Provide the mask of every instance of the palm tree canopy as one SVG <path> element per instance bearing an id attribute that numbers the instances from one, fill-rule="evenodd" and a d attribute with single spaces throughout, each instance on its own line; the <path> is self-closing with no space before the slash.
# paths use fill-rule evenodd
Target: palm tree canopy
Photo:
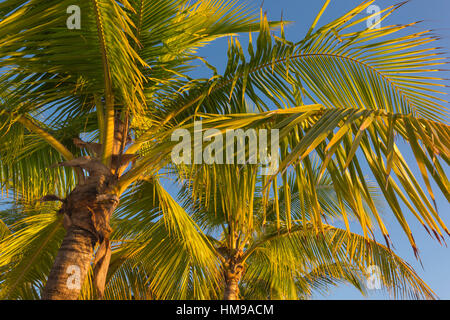
<path id="1" fill-rule="evenodd" d="M 346 228 L 350 232 L 349 218 L 353 215 L 363 229 L 363 239 L 368 240 L 377 225 L 389 243 L 388 228 L 376 205 L 363 169 L 365 162 L 415 252 L 417 248 L 401 202 L 439 242 L 448 231 L 434 204 L 433 180 L 445 198 L 450 201 L 449 184 L 441 162 L 449 163 L 449 142 L 448 110 L 439 90 L 444 86 L 438 67 L 448 62 L 433 43 L 439 39 L 429 30 L 411 31 L 417 23 L 367 29 L 358 15 L 375 1 L 365 1 L 339 18 L 320 27 L 320 17 L 331 1 L 327 1 L 302 40 L 293 43 L 284 37 L 283 22 L 269 22 L 265 15 L 236 1 L 209 0 L 192 2 L 184 0 L 4 0 L 0 5 L 0 181 L 3 192 L 12 192 L 16 205 L 27 212 L 24 219 L 15 218 L 14 227 L 0 223 L 0 269 L 1 297 L 38 296 L 63 237 L 62 216 L 44 211 L 57 209 L 59 204 L 36 203 L 37 200 L 63 199 L 86 178 L 86 173 L 70 161 L 99 161 L 118 177 L 114 193 L 123 199 L 111 221 L 117 246 L 111 260 L 109 276 L 118 285 L 146 270 L 132 268 L 133 262 L 123 263 L 122 244 L 136 236 L 136 228 L 146 225 L 142 232 L 156 235 L 141 246 L 142 258 L 153 259 L 161 247 L 165 253 L 153 267 L 162 272 L 150 280 L 159 291 L 147 294 L 168 297 L 178 290 L 179 296 L 187 297 L 192 288 L 217 285 L 214 275 L 205 274 L 203 270 L 215 270 L 217 263 L 212 246 L 195 221 L 162 186 L 159 175 L 170 173 L 193 181 L 194 186 L 229 173 L 227 166 L 201 166 L 196 168 L 171 165 L 170 151 L 175 143 L 169 139 L 176 129 L 194 130 L 193 119 L 203 119 L 203 129 L 280 129 L 280 164 L 278 172 L 260 183 L 266 191 L 262 201 L 267 202 L 273 189 L 275 211 L 289 213 L 275 217 L 277 229 L 295 230 L 296 220 L 312 227 L 316 234 L 325 232 L 327 228 L 315 183 L 312 156 L 317 155 L 321 164 L 319 176 L 328 173 Z M 221 74 L 197 54 L 197 49 L 223 36 L 231 36 L 225 72 Z M 409 144 L 421 173 L 425 189 L 413 174 L 396 141 L 398 136 Z M 81 29 L 68 30 L 66 23 L 69 5 L 79 5 L 82 15 Z M 192 79 L 189 75 L 195 60 L 201 61 L 215 73 L 210 79 Z M 258 36 L 249 40 L 246 53 L 234 34 L 257 31 Z M 301 208 L 310 205 L 312 214 L 300 213 L 295 218 L 291 213 L 296 200 Z M 382 11 L 381 22 L 393 14 L 402 4 L 389 7 Z M 124 124 L 120 151 L 116 148 L 118 122 Z M 179 280 L 174 284 L 164 279 L 164 270 L 172 270 Z M 143 203 L 136 200 L 144 190 L 152 193 Z M 281 26 L 281 36 L 273 36 L 270 31 L 275 26 Z M 304 191 L 298 200 L 293 185 Z M 249 112 L 248 103 L 254 104 L 254 112 Z M 13 265 L 15 273 L 7 273 Z M 205 192 L 207 198 L 215 192 Z"/>
<path id="2" fill-rule="evenodd" d="M 299 189 L 292 176 L 287 180 L 293 200 L 290 209 L 286 204 L 286 198 L 283 192 L 273 192 L 268 199 L 264 196 L 264 190 L 259 171 L 251 168 L 228 165 L 228 172 L 217 175 L 210 181 L 203 179 L 203 185 L 193 185 L 192 181 L 185 182 L 180 192 L 183 205 L 213 244 L 220 259 L 226 263 L 226 259 L 235 252 L 242 252 L 240 261 L 246 266 L 241 285 L 242 296 L 249 299 L 294 299 L 310 297 L 313 292 L 325 292 L 329 286 L 342 282 L 348 282 L 366 294 L 366 271 L 372 266 L 379 266 L 384 288 L 394 297 L 411 298 L 433 298 L 434 294 L 409 265 L 389 249 L 373 240 L 367 241 L 363 236 L 335 227 L 330 224 L 324 224 L 324 233 L 317 234 L 312 223 L 308 222 L 313 214 L 314 203 L 300 201 L 306 192 L 303 188 Z M 340 205 L 332 186 L 332 181 L 328 173 L 320 174 L 320 162 L 315 161 L 312 168 L 314 184 L 324 220 L 342 220 L 342 215 L 339 211 Z M 292 225 L 289 230 L 285 222 L 280 225 L 280 220 L 285 221 L 287 213 L 293 216 Z M 376 188 L 369 186 L 372 197 L 377 198 Z M 275 206 L 276 198 L 280 196 L 280 206 Z M 363 203 L 365 210 L 370 210 L 367 203 Z M 350 219 L 355 220 L 356 216 L 350 214 Z M 207 192 L 216 193 L 208 197 Z M 230 185 L 234 186 L 234 190 L 230 190 Z"/>

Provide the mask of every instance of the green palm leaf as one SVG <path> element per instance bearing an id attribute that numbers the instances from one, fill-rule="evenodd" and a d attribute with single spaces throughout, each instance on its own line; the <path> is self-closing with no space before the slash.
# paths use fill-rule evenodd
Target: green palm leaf
<path id="1" fill-rule="evenodd" d="M 62 241 L 64 233 L 62 222 L 62 217 L 54 213 L 39 213 L 23 219 L 11 226 L 12 234 L 3 239 L 0 243 L 1 250 L 0 259 L 1 280 L 2 288 L 0 292 L 2 299 L 34 299 L 39 298 L 41 289 L 52 266 L 53 260 Z"/>

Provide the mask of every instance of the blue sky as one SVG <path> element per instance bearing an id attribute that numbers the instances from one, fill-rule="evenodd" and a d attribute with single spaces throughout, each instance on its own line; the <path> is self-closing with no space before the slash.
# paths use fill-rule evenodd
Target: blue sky
<path id="1" fill-rule="evenodd" d="M 414 267 L 420 276 L 425 280 L 441 299 L 450 299 L 450 249 L 440 245 L 436 240 L 431 239 L 422 227 L 412 219 L 409 219 L 411 228 L 419 247 L 422 266 L 415 258 L 409 243 L 398 225 L 389 209 L 384 210 L 387 223 L 397 253 Z M 446 52 L 450 52 L 450 21 L 448 15 L 450 11 L 450 0 L 412 0 L 395 13 L 384 23 L 388 24 L 409 23 L 414 21 L 423 20 L 415 29 L 419 30 L 434 29 L 436 33 L 442 37 L 439 44 Z M 265 0 L 263 6 L 270 20 L 279 20 L 283 11 L 283 19 L 295 22 L 285 28 L 287 39 L 296 42 L 304 36 L 323 4 L 325 0 Z M 200 50 L 200 54 L 204 57 L 220 71 L 223 70 L 226 59 L 227 39 L 222 39 L 207 47 Z M 341 15 L 350 9 L 362 2 L 362 0 L 334 0 L 330 4 L 319 25 Z M 320 296 L 313 297 L 319 299 L 364 299 L 357 290 L 349 286 L 343 285 L 331 290 L 327 297 Z M 450 225 L 450 205 L 442 195 L 437 194 L 437 205 L 440 213 L 447 225 Z M 374 3 L 383 8 L 401 2 L 390 0 L 378 0 Z M 368 299 L 384 299 L 388 297 L 376 291 L 372 291 Z M 401 146 L 401 150 L 405 152 L 406 159 L 414 159 L 408 148 Z M 420 177 L 415 161 L 411 162 L 411 169 Z M 241 36 L 240 41 L 244 46 L 247 41 L 247 36 Z M 248 1 L 256 6 L 260 6 L 263 1 Z M 450 72 L 443 72 L 441 76 L 450 78 Z M 447 87 L 445 92 L 450 93 Z M 450 172 L 447 167 L 445 172 Z M 207 77 L 207 73 L 201 75 Z"/>

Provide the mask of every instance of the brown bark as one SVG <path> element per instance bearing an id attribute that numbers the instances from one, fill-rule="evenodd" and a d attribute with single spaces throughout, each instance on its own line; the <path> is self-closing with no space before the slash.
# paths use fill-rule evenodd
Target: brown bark
<path id="1" fill-rule="evenodd" d="M 87 274 L 89 269 L 96 243 L 100 242 L 101 246 L 97 253 L 96 261 L 98 265 L 95 269 L 95 282 L 98 293 L 101 297 L 104 286 L 105 273 L 109 264 L 110 251 L 109 244 L 109 235 L 111 231 L 109 224 L 110 217 L 118 203 L 118 198 L 112 193 L 118 179 L 99 161 L 88 157 L 84 157 L 65 162 L 59 165 L 83 168 L 89 172 L 89 177 L 81 184 L 77 185 L 64 201 L 60 211 L 64 216 L 64 225 L 67 231 L 61 247 L 58 253 L 42 294 L 42 299 L 77 299 Z"/>
<path id="2" fill-rule="evenodd" d="M 239 300 L 239 289 L 238 285 L 239 281 L 236 277 L 229 277 L 226 281 L 226 286 L 225 288 L 223 300 Z"/>
<path id="3" fill-rule="evenodd" d="M 90 266 L 93 256 L 95 245 L 99 242 L 101 246 L 97 253 L 95 275 L 98 279 L 95 283 L 100 297 L 103 292 L 105 278 L 110 256 L 109 237 L 111 230 L 109 226 L 109 218 L 119 202 L 117 197 L 108 193 L 114 183 L 114 177 L 110 175 L 90 175 L 85 184 L 77 186 L 65 200 L 60 211 L 64 214 L 64 224 L 67 232 L 53 266 L 42 294 L 42 299 L 72 300 L 78 298 Z"/>
<path id="4" fill-rule="evenodd" d="M 113 162 L 112 168 L 106 167 L 98 158 L 102 146 L 94 143 L 87 143 L 77 138 L 73 139 L 76 146 L 93 153 L 93 158 L 87 156 L 60 163 L 59 166 L 80 168 L 88 172 L 89 176 L 78 184 L 65 200 L 54 196 L 43 197 L 43 201 L 63 201 L 60 211 L 64 216 L 64 225 L 67 232 L 50 273 L 42 294 L 42 299 L 69 300 L 74 300 L 78 298 L 92 262 L 93 262 L 94 282 L 98 299 L 102 297 L 111 255 L 109 236 L 111 232 L 109 220 L 119 201 L 118 196 L 114 193 L 117 185 L 118 177 L 117 171 L 126 165 L 132 158 L 123 158 L 117 154 L 123 152 L 123 146 L 130 141 L 126 128 L 120 120 L 116 119 L 115 124 L 115 133 L 113 149 L 113 158 L 120 159 Z M 93 260 L 94 249 L 97 243 L 100 245 Z"/>
<path id="5" fill-rule="evenodd" d="M 225 266 L 224 279 L 225 277 L 225 289 L 224 291 L 223 300 L 239 300 L 239 282 L 241 279 L 244 268 L 242 264 L 232 261 L 228 261 Z"/>
<path id="6" fill-rule="evenodd" d="M 83 282 L 88 272 L 93 254 L 93 249 L 97 240 L 91 233 L 78 227 L 72 226 L 68 231 L 59 250 L 42 295 L 42 299 L 49 300 L 76 300 L 79 296 Z"/>

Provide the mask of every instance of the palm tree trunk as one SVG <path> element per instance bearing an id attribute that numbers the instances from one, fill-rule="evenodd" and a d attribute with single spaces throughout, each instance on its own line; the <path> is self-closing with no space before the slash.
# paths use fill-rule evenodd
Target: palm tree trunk
<path id="1" fill-rule="evenodd" d="M 231 278 L 226 280 L 226 284 L 224 293 L 223 300 L 239 300 L 239 288 L 238 286 L 239 280 L 235 278 L 237 277 L 233 277 Z"/>
<path id="2" fill-rule="evenodd" d="M 73 300 L 78 299 L 80 292 L 89 270 L 97 241 L 101 244 L 94 261 L 94 284 L 98 298 L 102 298 L 110 257 L 109 235 L 111 231 L 109 220 L 119 201 L 116 191 L 118 175 L 128 164 L 131 159 L 122 155 L 125 145 L 131 141 L 128 131 L 128 119 L 126 115 L 126 125 L 118 118 L 114 118 L 114 135 L 112 167 L 107 167 L 97 158 L 92 158 L 88 156 L 70 160 L 59 164 L 61 166 L 80 168 L 88 172 L 89 176 L 78 184 L 63 202 L 60 212 L 64 214 L 65 227 L 67 232 L 56 258 L 42 294 L 42 299 L 63 300 Z M 75 137 L 74 144 L 79 147 L 86 149 L 98 156 L 102 148 L 102 144 L 87 143 Z"/>
<path id="3" fill-rule="evenodd" d="M 97 241 L 96 237 L 91 232 L 72 225 L 68 230 L 61 246 L 59 250 L 42 295 L 42 299 L 49 300 L 75 300 L 79 297 L 82 285 L 87 275 L 93 255 L 94 247 Z"/>
<path id="4" fill-rule="evenodd" d="M 237 264 L 233 262 L 226 264 L 225 273 L 224 272 L 225 282 L 225 288 L 223 298 L 223 300 L 239 300 L 239 282 L 242 276 L 243 270 L 243 265 L 239 263 Z"/>
<path id="5" fill-rule="evenodd" d="M 92 261 L 95 245 L 99 242 L 107 244 L 108 250 L 104 250 L 103 254 L 109 250 L 109 235 L 111 231 L 108 220 L 118 204 L 118 198 L 99 188 L 101 184 L 108 185 L 108 176 L 90 176 L 87 181 L 77 186 L 64 201 L 61 211 L 64 215 L 64 225 L 67 231 L 50 273 L 45 287 L 42 293 L 42 299 L 51 300 L 73 300 L 78 299 L 82 287 L 88 273 Z M 109 262 L 109 256 L 105 255 L 105 259 L 99 259 L 104 266 L 101 271 L 100 280 L 96 285 L 104 280 Z M 104 288 L 100 286 L 99 292 Z"/>

